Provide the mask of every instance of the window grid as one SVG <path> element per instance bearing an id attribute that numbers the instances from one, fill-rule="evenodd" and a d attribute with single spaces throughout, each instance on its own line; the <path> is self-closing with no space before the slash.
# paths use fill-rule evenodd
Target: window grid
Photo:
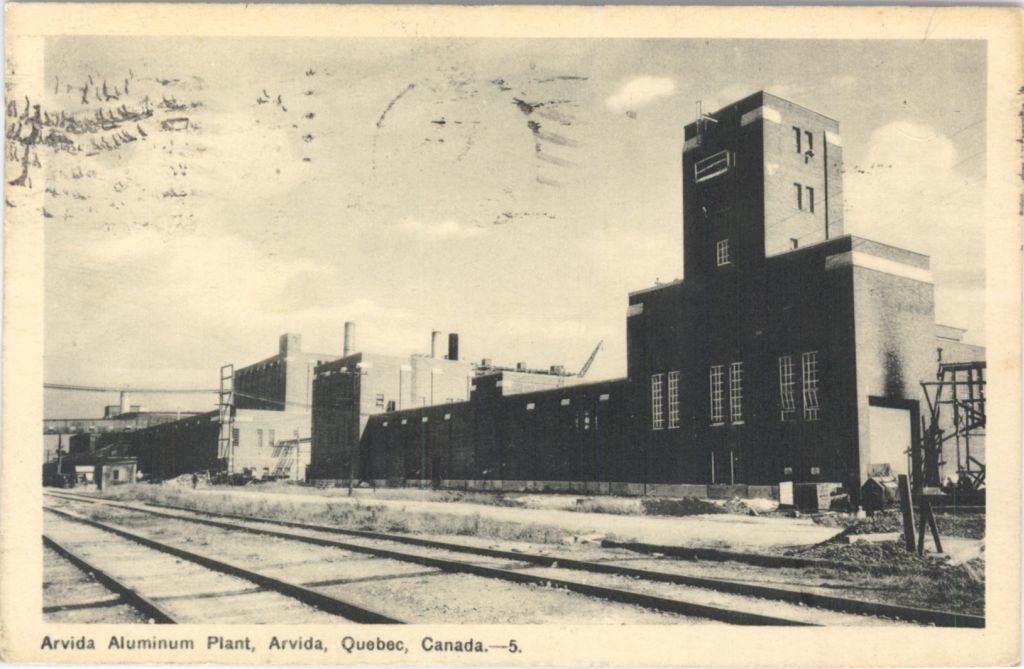
<path id="1" fill-rule="evenodd" d="M 781 420 L 785 421 L 794 419 L 796 414 L 795 389 L 795 380 L 793 362 L 792 357 L 787 355 L 779 357 L 779 372 L 781 415 Z"/>
<path id="2" fill-rule="evenodd" d="M 679 395 L 679 371 L 673 371 L 668 373 L 668 429 L 678 429 L 680 425 Z"/>
<path id="3" fill-rule="evenodd" d="M 710 416 L 712 425 L 720 425 L 724 423 L 724 408 L 723 404 L 724 398 L 723 388 L 724 382 L 724 366 L 720 365 L 715 365 L 710 367 Z"/>
<path id="4" fill-rule="evenodd" d="M 818 420 L 820 416 L 820 410 L 818 393 L 819 387 L 817 352 L 807 352 L 802 354 L 802 382 L 803 408 L 804 419 L 810 421 Z"/>
<path id="5" fill-rule="evenodd" d="M 258 450 L 262 451 L 264 444 L 263 438 L 264 434 L 262 429 L 257 429 L 256 432 L 257 442 L 257 446 Z"/>
<path id="6" fill-rule="evenodd" d="M 659 430 L 664 428 L 663 383 L 664 374 L 656 374 L 651 376 L 652 423 L 652 429 Z"/>
<path id="7" fill-rule="evenodd" d="M 716 249 L 716 256 L 717 266 L 721 266 L 730 264 L 729 239 L 727 238 L 717 242 Z"/>
<path id="8" fill-rule="evenodd" d="M 743 423 L 742 403 L 743 393 L 743 379 L 742 362 L 735 362 L 730 365 L 730 419 L 732 423 Z"/>

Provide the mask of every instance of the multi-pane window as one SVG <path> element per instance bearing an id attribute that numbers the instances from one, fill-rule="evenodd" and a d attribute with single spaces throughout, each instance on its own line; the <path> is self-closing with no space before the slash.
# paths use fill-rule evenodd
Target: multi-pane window
<path id="1" fill-rule="evenodd" d="M 716 247 L 716 258 L 717 266 L 721 266 L 730 264 L 730 260 L 729 239 L 727 238 L 717 242 Z"/>
<path id="2" fill-rule="evenodd" d="M 262 451 L 264 445 L 263 438 L 264 434 L 262 429 L 257 429 L 256 432 L 257 442 L 257 446 L 258 450 Z"/>
<path id="3" fill-rule="evenodd" d="M 805 420 L 818 420 L 820 415 L 820 409 L 818 393 L 819 385 L 817 352 L 807 352 L 802 354 L 802 378 L 803 412 Z"/>
<path id="4" fill-rule="evenodd" d="M 796 414 L 795 391 L 795 379 L 793 362 L 792 357 L 787 355 L 779 357 L 779 380 L 781 412 L 781 420 L 785 421 L 794 419 Z"/>
<path id="5" fill-rule="evenodd" d="M 707 181 L 727 172 L 732 163 L 732 155 L 727 151 L 721 151 L 717 153 L 700 160 L 694 164 L 695 183 L 700 183 Z"/>
<path id="6" fill-rule="evenodd" d="M 231 441 L 233 447 L 238 447 L 240 439 L 240 432 L 238 428 L 232 428 L 231 435 Z"/>
<path id="7" fill-rule="evenodd" d="M 710 367 L 710 417 L 712 425 L 720 425 L 724 423 L 724 365 L 715 365 Z"/>
<path id="8" fill-rule="evenodd" d="M 735 362 L 730 365 L 730 419 L 732 423 L 743 423 L 742 403 L 743 395 L 743 379 L 742 362 Z"/>
<path id="9" fill-rule="evenodd" d="M 668 373 L 668 429 L 674 429 L 679 428 L 680 422 L 679 397 L 679 371 L 672 371 Z"/>
<path id="10" fill-rule="evenodd" d="M 276 435 L 274 429 L 268 429 L 268 442 L 270 447 L 274 447 L 276 444 Z"/>
<path id="11" fill-rule="evenodd" d="M 651 395 L 652 417 L 652 429 L 658 430 L 664 428 L 664 407 L 663 388 L 664 374 L 656 374 L 651 376 Z"/>

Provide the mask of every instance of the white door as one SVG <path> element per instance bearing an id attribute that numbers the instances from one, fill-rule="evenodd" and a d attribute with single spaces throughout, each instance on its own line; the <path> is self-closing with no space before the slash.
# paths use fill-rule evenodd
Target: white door
<path id="1" fill-rule="evenodd" d="M 868 459 L 869 471 L 872 465 L 889 464 L 893 475 L 902 474 L 909 475 L 909 452 L 911 441 L 910 411 L 905 409 L 869 406 L 869 425 L 870 455 Z"/>

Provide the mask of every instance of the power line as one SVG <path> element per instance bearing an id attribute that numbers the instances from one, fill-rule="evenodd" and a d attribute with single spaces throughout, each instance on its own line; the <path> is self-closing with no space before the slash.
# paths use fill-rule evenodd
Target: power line
<path id="1" fill-rule="evenodd" d="M 167 394 L 186 394 L 219 393 L 219 389 L 164 389 L 144 388 L 122 387 L 109 387 L 50 383 L 44 383 L 44 388 L 47 389 L 86 392 L 119 393 L 144 393 Z"/>

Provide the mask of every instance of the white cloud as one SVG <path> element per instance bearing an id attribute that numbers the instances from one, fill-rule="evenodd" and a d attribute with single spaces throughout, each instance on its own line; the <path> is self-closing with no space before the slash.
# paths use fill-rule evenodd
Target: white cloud
<path id="1" fill-rule="evenodd" d="M 451 219 L 438 222 L 428 223 L 418 219 L 406 218 L 399 225 L 400 229 L 413 234 L 430 237 L 445 238 L 468 238 L 477 236 L 483 232 L 481 228 L 462 224 Z"/>
<path id="2" fill-rule="evenodd" d="M 660 98 L 668 96 L 674 93 L 676 86 L 673 79 L 665 77 L 658 77 L 643 75 L 629 80 L 613 95 L 606 100 L 606 107 L 615 112 L 620 112 L 637 109 L 651 103 Z"/>
<path id="3" fill-rule="evenodd" d="M 985 241 L 984 195 L 985 179 L 978 166 L 984 164 L 983 156 L 960 155 L 949 137 L 929 126 L 907 121 L 898 121 L 876 128 L 862 157 L 855 162 L 847 157 L 844 176 L 845 232 L 929 254 L 936 281 L 936 311 L 942 321 L 969 328 L 976 337 L 983 334 L 984 315 L 983 264 Z"/>

